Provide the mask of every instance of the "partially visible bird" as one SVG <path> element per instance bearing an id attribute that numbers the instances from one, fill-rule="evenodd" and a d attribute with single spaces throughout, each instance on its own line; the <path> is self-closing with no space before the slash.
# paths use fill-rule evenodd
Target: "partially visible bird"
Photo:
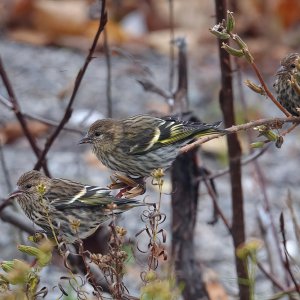
<path id="1" fill-rule="evenodd" d="M 71 243 L 79 239 L 84 239 L 93 234 L 101 224 L 110 218 L 114 214 L 118 214 L 137 206 L 146 205 L 133 199 L 117 198 L 111 195 L 111 191 L 109 189 L 96 186 L 90 186 L 64 179 L 52 179 L 42 174 L 41 172 L 33 170 L 25 173 L 20 177 L 17 183 L 18 189 L 14 192 L 10 194 L 10 197 L 15 197 L 26 215 L 36 224 L 46 231 L 46 235 L 53 236 L 53 229 L 55 234 L 62 237 L 64 241 Z"/>
<path id="2" fill-rule="evenodd" d="M 113 170 L 121 172 L 134 177 L 146 177 L 150 176 L 153 170 L 160 168 L 165 169 L 169 168 L 179 153 L 180 148 L 197 138 L 213 134 L 227 134 L 225 130 L 219 129 L 220 122 L 212 124 L 207 124 L 200 122 L 181 121 L 173 117 L 159 118 L 147 115 L 138 115 L 122 120 L 106 119 L 98 120 L 91 125 L 85 137 L 80 142 L 81 144 L 86 143 L 92 144 L 93 151 L 97 157 L 104 165 Z"/>
<path id="3" fill-rule="evenodd" d="M 288 112 L 295 116 L 300 116 L 300 112 L 296 109 L 300 107 L 300 96 L 299 91 L 296 90 L 291 83 L 292 80 L 296 80 L 297 84 L 300 85 L 300 70 L 296 67 L 300 65 L 300 55 L 297 53 L 291 53 L 284 58 L 281 62 L 281 66 L 278 70 L 276 74 L 276 79 L 273 85 L 277 94 L 277 98 L 283 107 L 287 109 Z"/>

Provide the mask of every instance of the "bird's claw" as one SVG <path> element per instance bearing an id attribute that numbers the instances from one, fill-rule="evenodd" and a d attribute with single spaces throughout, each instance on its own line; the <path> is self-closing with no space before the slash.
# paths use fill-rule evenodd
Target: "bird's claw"
<path id="1" fill-rule="evenodd" d="M 110 189 L 121 189 L 117 195 L 116 197 L 120 198 L 124 196 L 128 198 L 132 198 L 145 193 L 145 190 L 146 192 L 144 181 L 142 184 L 139 182 L 135 181 L 135 180 L 124 175 L 119 173 L 114 173 L 113 177 L 111 177 L 112 182 L 109 186 Z"/>
<path id="2" fill-rule="evenodd" d="M 128 198 L 133 198 L 140 195 L 144 194 L 146 190 L 145 187 L 145 186 L 138 184 L 137 186 L 130 189 L 129 189 L 123 193 L 123 197 L 124 196 Z"/>

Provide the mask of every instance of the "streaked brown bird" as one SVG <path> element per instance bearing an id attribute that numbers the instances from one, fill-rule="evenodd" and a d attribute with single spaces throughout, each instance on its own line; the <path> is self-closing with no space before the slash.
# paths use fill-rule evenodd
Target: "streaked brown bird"
<path id="1" fill-rule="evenodd" d="M 92 144 L 93 151 L 99 160 L 107 167 L 115 171 L 121 172 L 134 177 L 146 177 L 150 176 L 153 170 L 160 168 L 165 169 L 169 168 L 179 153 L 180 148 L 195 139 L 208 135 L 221 133 L 226 134 L 225 130 L 219 129 L 220 122 L 212 124 L 207 124 L 200 122 L 195 122 L 181 121 L 173 117 L 159 118 L 147 115 L 138 115 L 122 120 L 106 119 L 98 120 L 91 125 L 86 135 L 80 142 L 81 144 L 86 143 Z"/>
<path id="2" fill-rule="evenodd" d="M 26 215 L 36 224 L 45 230 L 46 234 L 50 236 L 56 235 L 62 237 L 65 242 L 72 243 L 79 239 L 84 239 L 93 234 L 101 224 L 107 220 L 114 214 L 118 214 L 137 206 L 146 205 L 133 199 L 117 198 L 111 195 L 111 191 L 109 189 L 96 186 L 91 186 L 61 178 L 51 179 L 40 172 L 34 170 L 25 173 L 20 177 L 17 183 L 18 189 L 14 192 L 10 194 L 10 197 L 15 197 Z"/>
<path id="3" fill-rule="evenodd" d="M 296 80 L 296 84 L 300 85 L 300 55 L 297 53 L 293 53 L 286 56 L 281 62 L 281 66 L 278 70 L 276 74 L 276 79 L 273 85 L 277 94 L 277 98 L 283 107 L 287 109 L 288 112 L 295 116 L 299 116 L 300 112 L 296 109 L 300 107 L 300 95 L 299 90 L 295 89 L 292 82 Z"/>

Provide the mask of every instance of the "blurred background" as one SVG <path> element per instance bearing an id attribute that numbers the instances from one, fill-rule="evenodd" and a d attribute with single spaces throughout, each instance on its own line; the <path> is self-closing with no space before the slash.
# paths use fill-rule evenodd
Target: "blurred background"
<path id="1" fill-rule="evenodd" d="M 80 87 L 73 106 L 74 112 L 64 131 L 58 137 L 47 156 L 48 166 L 53 177 L 60 177 L 102 186 L 109 184 L 111 172 L 99 163 L 88 148 L 78 143 L 88 125 L 95 120 L 109 116 L 108 97 L 111 98 L 111 117 L 122 118 L 141 113 L 163 115 L 169 112 L 168 103 L 157 94 L 145 92 L 137 81 L 147 77 L 163 89 L 172 90 L 176 87 L 176 70 L 174 79 L 170 80 L 170 67 L 173 62 L 176 69 L 177 55 L 176 47 L 174 62 L 170 57 L 170 42 L 173 37 L 184 37 L 187 43 L 188 59 L 188 94 L 190 110 L 203 121 L 211 123 L 222 119 L 218 101 L 220 82 L 219 58 L 217 40 L 208 30 L 216 23 L 214 1 L 180 0 L 167 1 L 149 0 L 107 0 L 108 23 L 106 29 L 108 51 L 105 50 L 102 34 L 97 50 Z M 27 114 L 51 120 L 55 123 L 60 122 L 71 94 L 75 78 L 84 61 L 99 23 L 99 2 L 90 0 L 0 0 L 0 26 L 1 30 L 0 55 L 22 111 Z M 235 31 L 246 41 L 258 67 L 271 90 L 280 61 L 287 53 L 300 51 L 300 0 L 253 0 L 233 1 L 228 3 L 236 19 Z M 221 221 L 213 226 L 208 224 L 212 216 L 212 202 L 205 188 L 201 185 L 196 231 L 196 255 L 209 278 L 215 278 L 220 284 L 224 299 L 231 299 L 236 292 L 232 239 Z M 287 210 L 286 200 L 289 190 L 295 206 L 299 211 L 300 201 L 300 175 L 299 171 L 300 147 L 300 133 L 298 128 L 286 137 L 281 149 L 272 147 L 258 159 L 263 175 L 263 184 L 272 207 L 274 219 L 278 220 L 279 212 Z M 0 101 L 0 135 L 1 145 L 0 196 L 3 200 L 14 188 L 16 181 L 21 174 L 33 168 L 36 158 L 16 119 L 15 114 Z M 242 82 L 247 79 L 258 82 L 245 59 L 239 59 L 234 70 L 234 87 L 236 118 L 239 123 L 260 118 L 282 116 L 281 112 L 266 98 L 252 92 Z M 247 236 L 261 238 L 260 228 L 257 221 L 258 209 L 262 204 L 261 179 L 255 175 L 253 164 L 244 165 L 243 174 Z M 17 244 L 26 240 L 27 234 L 4 220 L 0 220 L 0 261 L 20 256 L 16 249 Z M 227 167 L 225 139 L 221 138 L 202 145 L 200 153 L 202 164 L 213 172 Z M 221 207 L 227 218 L 231 218 L 230 188 L 227 174 L 215 180 Z M 137 263 L 129 263 L 126 285 L 133 294 L 138 293 L 140 271 L 145 267 L 145 258 L 138 253 Z M 118 222 L 126 227 L 131 241 L 135 241 L 135 235 L 139 230 L 140 211 L 136 209 L 121 216 Z M 28 125 L 41 149 L 54 127 L 29 118 Z M 168 216 L 163 226 L 168 232 L 170 224 L 170 181 L 167 173 L 165 180 L 162 211 Z M 271 286 L 262 274 L 258 274 L 257 293 L 262 299 L 270 294 Z M 42 278 L 44 285 L 53 286 L 63 271 L 58 265 L 50 267 L 53 275 Z M 249 154 L 249 143 L 244 133 L 240 135 L 245 157 Z M 157 189 L 148 182 L 147 197 L 157 199 Z M 7 99 L 9 95 L 0 81 L 0 95 Z M 111 77 L 108 84 L 107 57 L 109 51 Z M 173 11 L 173 26 L 170 26 L 170 4 Z M 263 260 L 267 255 L 263 249 L 260 254 Z M 258 137 L 255 132 L 251 137 L 252 141 Z M 292 228 L 292 223 L 287 220 L 287 227 Z M 294 238 L 292 230 L 289 237 L 293 242 Z M 294 247 L 297 258 L 299 248 Z M 17 210 L 9 207 L 4 210 Z"/>

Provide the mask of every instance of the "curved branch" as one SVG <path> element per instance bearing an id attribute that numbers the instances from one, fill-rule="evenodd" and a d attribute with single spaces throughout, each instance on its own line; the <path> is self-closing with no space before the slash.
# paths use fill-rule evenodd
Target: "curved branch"
<path id="1" fill-rule="evenodd" d="M 39 116 L 29 113 L 24 112 L 22 113 L 25 118 L 31 119 L 42 123 L 53 127 L 57 127 L 59 123 L 53 120 L 52 120 Z M 4 96 L 0 94 L 0 104 L 2 104 L 10 110 L 13 111 L 13 107 L 9 100 L 4 97 Z M 64 130 L 80 134 L 81 135 L 85 134 L 84 133 L 84 131 L 80 131 L 82 130 L 76 128 L 70 127 L 65 126 L 63 129 Z"/>
<path id="2" fill-rule="evenodd" d="M 5 101 L 7 106 L 11 108 L 19 122 L 22 129 L 33 151 L 37 157 L 39 157 L 41 152 L 41 151 L 38 146 L 34 137 L 31 133 L 27 125 L 27 123 L 22 112 L 16 97 L 10 81 L 4 67 L 1 57 L 0 58 L 0 75 L 2 79 L 4 85 L 7 91 L 9 97 L 9 101 Z M 43 162 L 40 167 L 43 167 L 44 171 L 47 176 L 50 176 L 50 174 L 46 163 L 43 159 Z"/>
<path id="3" fill-rule="evenodd" d="M 49 150 L 56 139 L 65 125 L 69 120 L 71 116 L 73 111 L 72 106 L 83 78 L 91 60 L 93 59 L 93 55 L 97 45 L 100 35 L 104 29 L 107 22 L 107 15 L 105 9 L 105 0 L 102 0 L 102 5 L 100 19 L 99 26 L 93 41 L 92 45 L 88 54 L 82 67 L 79 71 L 76 78 L 73 91 L 68 104 L 66 108 L 64 116 L 55 130 L 49 138 L 46 143 L 44 149 L 39 158 L 34 168 L 36 170 L 40 169 L 44 161 Z"/>
<path id="4" fill-rule="evenodd" d="M 300 117 L 296 117 L 292 116 L 291 117 L 266 118 L 253 121 L 243 124 L 239 125 L 235 125 L 225 129 L 228 131 L 228 134 L 235 133 L 239 131 L 248 130 L 253 128 L 254 127 L 262 125 L 281 125 L 285 123 L 295 123 L 299 124 L 300 122 Z M 194 148 L 213 139 L 220 138 L 218 137 L 224 136 L 224 133 L 219 133 L 221 134 L 217 134 L 200 139 L 196 140 L 196 141 L 181 148 L 180 152 L 182 153 L 185 152 L 189 151 Z"/>

